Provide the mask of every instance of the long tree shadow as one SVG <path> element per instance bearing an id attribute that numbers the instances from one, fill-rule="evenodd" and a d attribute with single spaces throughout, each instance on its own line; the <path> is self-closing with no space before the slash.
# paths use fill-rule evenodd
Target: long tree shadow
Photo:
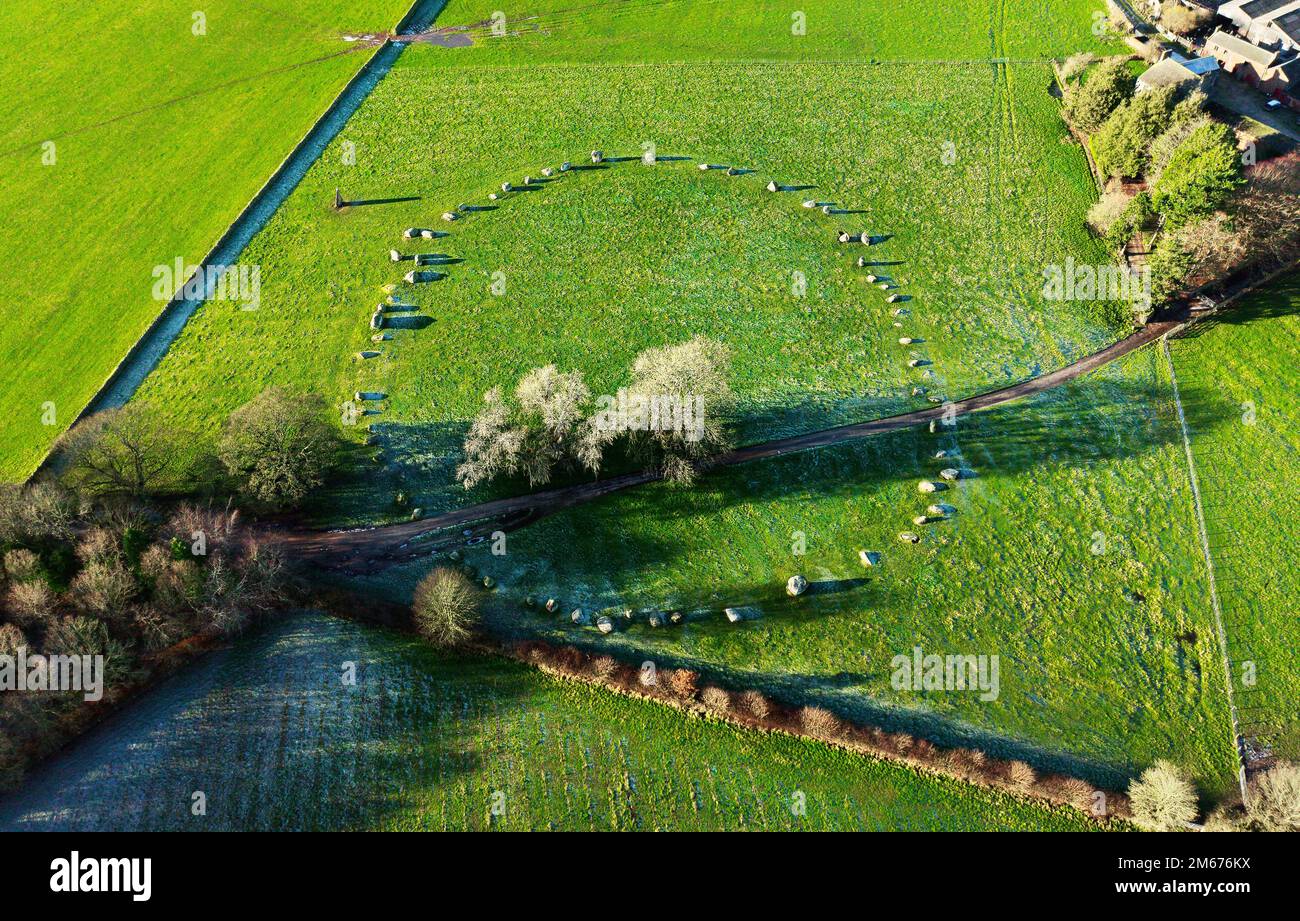
<path id="1" fill-rule="evenodd" d="M 1285 276 L 1266 287 L 1247 296 L 1240 302 L 1217 312 L 1212 316 L 1195 324 L 1176 337 L 1180 339 L 1195 339 L 1209 334 L 1217 328 L 1267 322 L 1300 314 L 1300 270 L 1291 275 Z"/>
<path id="2" fill-rule="evenodd" d="M 728 522 L 745 520 L 729 510 L 800 496 L 852 499 L 938 464 L 975 467 L 980 477 L 1003 478 L 1116 462 L 1140 464 L 1148 454 L 1181 445 L 1181 432 L 1168 388 L 1161 383 L 1091 378 L 1025 401 L 959 419 L 956 431 L 916 428 L 813 452 L 758 462 L 711 475 L 677 501 L 638 501 L 620 510 L 618 495 L 597 502 L 535 526 L 557 535 L 575 527 L 598 532 L 589 542 L 615 547 L 630 540 L 639 550 L 634 554 L 611 552 L 600 560 L 599 582 L 609 589 L 564 600 L 564 607 L 622 605 L 618 587 L 632 585 L 646 566 L 671 571 L 689 549 L 664 538 L 684 514 Z M 779 585 L 674 586 L 659 604 L 685 613 L 679 627 L 650 628 L 643 597 L 632 596 L 633 620 L 619 623 L 613 641 L 586 628 L 559 627 L 562 640 L 627 656 L 647 655 L 666 664 L 691 667 L 731 687 L 760 687 L 794 703 L 815 702 L 854 720 L 926 737 L 942 745 L 973 745 L 1000 757 L 1024 760 L 1039 769 L 1073 774 L 1113 788 L 1121 786 L 1139 766 L 1120 742 L 1085 724 L 1070 729 L 1089 750 L 1106 753 L 1104 758 L 1080 756 L 958 722 L 950 716 L 886 704 L 865 693 L 844 692 L 880 681 L 879 672 L 791 673 L 728 667 L 706 654 L 682 652 L 681 637 L 701 634 L 709 639 L 692 647 L 703 651 L 728 642 L 728 632 L 741 629 L 720 617 L 723 607 L 753 607 L 762 618 L 800 627 L 852 612 L 874 611 L 890 601 L 886 587 L 869 575 L 860 579 L 816 580 L 803 598 L 788 599 Z M 1189 423 L 1199 432 L 1212 431 L 1237 415 L 1215 394 L 1184 386 L 1183 403 Z M 494 620 L 494 628 L 511 635 L 556 635 L 556 624 L 524 615 Z M 746 540 L 743 531 L 728 531 L 726 541 Z M 602 541 L 600 528 L 619 528 Z"/>
<path id="3" fill-rule="evenodd" d="M 939 426 L 934 434 L 921 426 L 723 470 L 706 478 L 708 501 L 722 511 L 739 504 L 773 502 L 793 492 L 824 497 L 853 496 L 874 485 L 913 475 L 912 470 L 937 470 L 934 454 L 943 449 L 948 455 L 943 466 L 973 465 L 980 476 L 1013 477 L 1063 466 L 1091 465 L 1102 460 L 1132 460 L 1180 441 L 1181 434 L 1175 420 L 1170 391 L 1162 384 L 1087 380 L 1024 401 L 957 418 L 955 427 Z M 1189 426 L 1198 433 L 1208 433 L 1236 417 L 1236 410 L 1215 393 L 1184 384 L 1180 391 Z M 805 427 L 792 424 L 805 408 L 788 407 L 765 410 L 761 423 L 812 431 L 819 430 L 814 421 Z M 1095 399 L 1079 400 L 1078 394 L 1092 389 Z M 663 507 L 662 515 L 673 516 L 674 508 Z M 1105 439 L 1089 437 L 1090 433 L 1105 433 Z M 642 514 L 656 514 L 656 509 L 641 509 Z M 745 429 L 757 427 L 747 419 Z"/>
<path id="4" fill-rule="evenodd" d="M 1082 725 L 1072 726 L 1070 731 L 1108 753 L 1109 761 L 1077 755 L 974 725 L 943 713 L 890 704 L 861 690 L 865 685 L 887 679 L 889 672 L 884 669 L 816 675 L 741 669 L 722 665 L 713 660 L 682 654 L 665 629 L 661 641 L 614 648 L 608 642 L 583 634 L 564 636 L 563 641 L 594 653 L 609 654 L 635 664 L 653 660 L 657 668 L 686 668 L 699 672 L 703 681 L 735 689 L 758 689 L 790 705 L 818 705 L 856 723 L 926 739 L 940 746 L 975 748 L 995 758 L 1023 761 L 1039 772 L 1059 773 L 1085 779 L 1107 789 L 1122 789 L 1144 766 L 1132 758 L 1122 744 Z M 520 629 L 513 634 L 523 638 L 534 634 Z M 807 614 L 809 620 L 827 615 Z"/>
<path id="5" fill-rule="evenodd" d="M 794 490 L 826 497 L 851 496 L 874 484 L 899 479 L 900 464 L 910 469 L 929 468 L 935 451 L 960 444 L 961 456 L 989 476 L 1013 476 L 1050 467 L 1140 456 L 1179 437 L 1177 426 L 1159 423 L 1174 418 L 1170 394 L 1163 384 L 1109 379 L 1097 374 L 1029 399 L 958 418 L 955 426 L 929 433 L 924 425 L 706 474 L 696 491 L 721 512 L 737 504 L 774 501 Z M 375 451 L 369 456 L 355 453 L 351 472 L 315 495 L 305 518 L 325 523 L 396 520 L 418 506 L 428 515 L 500 498 L 524 495 L 537 490 L 524 479 L 506 479 L 465 491 L 454 480 L 468 421 L 424 423 L 376 421 L 369 424 Z M 756 406 L 735 421 L 741 444 L 805 433 L 930 406 L 920 398 L 785 399 Z M 1208 432 L 1236 415 L 1219 395 L 1184 385 L 1182 398 L 1189 425 L 1195 432 Z M 601 479 L 643 469 L 644 456 L 614 456 L 606 460 Z M 583 471 L 559 472 L 546 489 L 593 480 Z M 663 502 L 637 511 L 640 516 L 675 516 L 677 505 Z M 1102 445 L 1087 434 L 1115 432 Z M 387 502 L 404 493 L 405 503 Z"/>
<path id="6" fill-rule="evenodd" d="M 315 614 L 298 614 L 258 628 L 228 648 L 206 655 L 131 703 L 36 769 L 27 783 L 0 802 L 0 830 L 326 830 L 367 828 L 404 813 L 423 789 L 454 788 L 486 765 L 482 740 L 495 737 L 495 720 L 531 696 L 531 678 L 523 670 L 482 659 L 461 659 L 434 653 L 414 638 Z M 193 814 L 194 791 L 202 791 L 205 814 Z"/>
<path id="7" fill-rule="evenodd" d="M 739 668 L 683 651 L 683 642 L 718 644 L 755 622 L 774 619 L 809 629 L 828 619 L 880 607 L 891 595 L 880 579 L 841 580 L 842 603 L 831 608 L 818 598 L 817 583 L 802 597 L 792 598 L 771 583 L 729 587 L 724 594 L 699 594 L 681 604 L 681 621 L 652 628 L 647 621 L 647 609 L 636 609 L 630 622 L 615 617 L 616 631 L 611 637 L 598 635 L 589 627 L 554 630 L 554 619 L 539 609 L 520 616 L 495 616 L 491 630 L 503 639 L 547 638 L 574 645 L 596 654 L 609 654 L 637 665 L 650 660 L 659 668 L 686 668 L 699 672 L 703 681 L 735 689 L 756 688 L 792 705 L 816 704 L 854 722 L 924 738 L 944 747 L 970 746 L 998 758 L 1025 761 L 1037 770 L 1084 778 L 1111 790 L 1122 787 L 1140 768 L 1120 742 L 1080 724 L 1070 730 L 1110 756 L 1110 762 L 1053 749 L 985 727 L 975 726 L 947 714 L 892 704 L 873 696 L 870 686 L 889 679 L 892 667 L 811 675 L 802 673 Z M 747 606 L 755 612 L 738 623 L 728 623 L 720 614 L 722 604 Z"/>

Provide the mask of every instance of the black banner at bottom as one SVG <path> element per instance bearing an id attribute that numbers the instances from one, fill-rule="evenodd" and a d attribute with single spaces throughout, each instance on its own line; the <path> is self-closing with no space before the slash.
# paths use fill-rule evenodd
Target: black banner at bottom
<path id="1" fill-rule="evenodd" d="M 715 889 L 730 900 L 768 900 L 774 887 L 834 887 L 868 895 L 1024 897 L 1038 892 L 1071 906 L 1143 901 L 1200 899 L 1227 907 L 1262 895 L 1274 899 L 1291 890 L 1296 838 L 1288 835 L 1200 834 L 932 834 L 835 835 L 813 840 L 785 835 L 730 835 L 725 842 L 716 836 L 640 835 L 618 839 L 545 841 L 538 835 L 310 834 L 8 834 L 0 837 L 0 876 L 10 906 L 64 903 L 70 910 L 111 904 L 124 909 L 195 904 L 207 909 L 262 904 L 276 894 L 303 906 L 375 908 L 375 897 L 441 898 L 452 895 L 486 900 L 495 911 L 513 904 L 530 911 L 555 886 L 581 886 L 583 896 L 659 900 L 671 897 L 643 887 L 688 882 L 693 889 Z"/>

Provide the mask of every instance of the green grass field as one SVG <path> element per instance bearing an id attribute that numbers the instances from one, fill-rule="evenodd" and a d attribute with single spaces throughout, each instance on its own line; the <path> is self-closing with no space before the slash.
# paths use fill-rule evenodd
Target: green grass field
<path id="1" fill-rule="evenodd" d="M 1075 772 L 1116 787 L 1157 757 L 1172 757 L 1192 772 L 1212 799 L 1231 791 L 1234 773 L 1226 696 L 1181 439 L 1162 354 L 1151 349 L 1072 386 L 962 421 L 955 436 L 913 430 L 844 447 L 748 465 L 708 478 L 693 490 L 649 487 L 558 515 L 509 536 L 505 557 L 494 557 L 486 544 L 467 552 L 468 562 L 499 581 L 492 623 L 501 632 L 559 638 L 613 650 L 632 661 L 647 657 L 692 665 L 738 687 L 760 686 L 792 700 L 812 700 L 864 719 Z M 966 692 L 902 692 L 891 687 L 891 659 L 916 647 L 940 654 L 999 655 L 1002 691 L 994 702 Z M 1184 384 L 1184 401 L 1199 427 L 1217 432 L 1231 411 L 1218 398 Z M 636 611 L 634 624 L 610 637 L 566 622 L 575 606 L 589 613 Z M 921 496 L 916 484 L 951 463 L 979 473 L 937 497 Z M 377 583 L 402 595 L 427 566 L 389 572 Z M 652 610 L 688 612 L 685 627 L 655 630 L 645 620 Z M 915 527 L 911 519 L 936 500 L 954 508 L 948 521 Z M 527 611 L 520 602 L 528 595 L 561 600 L 558 616 Z M 755 606 L 762 618 L 733 626 L 721 614 L 725 606 Z M 810 595 L 792 602 L 782 588 L 794 572 L 814 583 Z M 860 549 L 882 552 L 882 566 L 868 572 L 857 560 Z M 900 531 L 922 534 L 916 547 L 898 542 Z"/>
<path id="2" fill-rule="evenodd" d="M 1295 357 L 1300 341 L 1300 275 L 1290 275 L 1247 298 L 1211 326 L 1172 343 L 1172 355 L 1181 388 L 1209 394 L 1230 411 L 1226 424 L 1208 429 L 1190 418 L 1191 441 L 1233 669 L 1234 689 L 1245 735 L 1254 737 L 1281 758 L 1300 758 L 1300 628 L 1293 601 L 1300 589 L 1300 576 L 1293 562 L 1300 550 L 1295 523 L 1300 516 L 1300 493 L 1293 474 L 1300 444 L 1296 407 L 1300 392 L 1295 380 Z"/>
<path id="3" fill-rule="evenodd" d="M 865 8 L 853 0 L 827 0 L 801 8 L 772 0 L 745 0 L 741 4 L 719 0 L 622 0 L 602 3 L 567 0 L 537 0 L 514 8 L 489 0 L 453 0 L 439 17 L 438 27 L 460 30 L 474 43 L 446 58 L 453 65 L 612 61 L 642 64 L 666 61 L 735 59 L 794 61 L 822 60 L 983 62 L 996 58 L 1040 61 L 1098 47 L 1121 48 L 1121 44 L 1093 35 L 1093 14 L 1105 6 L 1092 0 L 1005 0 L 949 3 L 939 16 L 925 0 L 893 0 L 886 6 Z M 493 34 L 493 15 L 504 12 L 504 35 Z"/>
<path id="4" fill-rule="evenodd" d="M 359 154 L 355 168 L 329 150 L 244 257 L 263 268 L 264 309 L 257 314 L 201 310 L 140 395 L 188 428 L 210 434 L 229 411 L 270 384 L 313 389 L 340 405 L 356 389 L 390 394 L 371 424 L 381 437 L 382 457 L 323 496 L 311 513 L 319 523 L 367 523 L 397 516 L 398 490 L 429 512 L 523 488 L 511 483 L 465 495 L 451 483 L 461 435 L 483 391 L 547 361 L 583 371 L 596 392 L 614 392 L 638 350 L 706 332 L 732 345 L 747 441 L 928 405 L 910 391 L 953 397 L 990 389 L 1065 364 L 1121 334 L 1123 306 L 1046 300 L 1041 291 L 1045 264 L 1108 261 L 1082 224 L 1095 193 L 1080 150 L 1065 143 L 1048 64 L 1022 60 L 1099 47 L 1088 28 L 1091 3 L 1053 9 L 1080 28 L 1019 34 L 1014 49 L 984 13 L 914 56 L 900 20 L 929 16 L 919 4 L 862 25 L 876 44 L 845 54 L 854 39 L 810 30 L 803 64 L 776 30 L 728 40 L 720 7 L 692 4 L 680 41 L 655 43 L 624 20 L 582 16 L 537 32 L 456 49 L 413 47 L 339 136 Z M 980 476 L 942 497 L 958 510 L 911 549 L 896 539 L 926 507 L 915 481 L 938 472 L 937 441 L 922 431 L 733 471 L 686 493 L 655 487 L 570 513 L 515 535 L 506 560 L 474 559 L 504 582 L 495 622 L 502 629 L 556 634 L 690 663 L 740 685 L 754 684 L 946 740 L 962 739 L 1117 787 L 1159 756 L 1184 763 L 1212 800 L 1232 790 L 1234 760 L 1186 468 L 1165 368 L 1152 351 L 1070 388 L 971 420 L 950 445 Z M 451 230 L 429 248 L 461 258 L 445 281 L 407 292 L 421 308 L 369 362 L 354 357 L 371 342 L 366 320 L 384 285 L 402 275 L 385 257 L 407 225 Z M 999 699 L 893 691 L 887 663 L 913 649 L 1001 656 L 1006 671 Z M 700 610 L 702 618 L 668 635 L 639 626 L 610 640 L 519 613 L 523 594 L 556 595 L 570 607 Z M 439 213 L 593 148 L 636 157 L 645 141 L 691 162 L 629 163 L 571 176 L 446 226 Z M 901 328 L 831 233 L 856 221 L 892 238 L 869 252 L 912 298 Z M 794 606 L 783 601 L 779 586 L 798 570 L 824 589 Z M 722 605 L 760 605 L 764 618 L 737 628 L 719 621 Z M 836 201 L 867 213 L 833 218 L 798 207 L 802 197 Z M 336 185 L 352 200 L 418 196 L 420 200 L 329 210 Z M 858 549 L 884 550 L 887 566 L 864 584 Z M 756 167 L 756 175 L 735 177 L 693 169 L 697 160 Z M 1227 411 L 1209 395 L 1197 405 L 1200 424 L 1217 427 Z M 414 567 L 376 585 L 400 596 L 423 570 Z M 769 177 L 817 189 L 774 195 L 761 190 Z M 611 34 L 628 36 L 625 48 L 594 62 Z M 474 11 L 453 5 L 438 23 L 473 21 Z M 905 364 L 912 356 L 931 360 L 930 376 Z M 791 555 L 796 531 L 806 535 L 806 556 Z M 808 280 L 802 297 L 790 285 L 795 269 Z M 627 17 L 670 15 L 649 5 Z M 488 290 L 498 270 L 506 293 Z"/>
<path id="5" fill-rule="evenodd" d="M 954 396 L 1029 377 L 1102 346 L 1123 326 L 1103 319 L 1123 307 L 1045 300 L 1042 266 L 1067 259 L 1102 263 L 1108 258 L 1080 221 L 1094 194 L 1080 150 L 1065 144 L 1046 65 L 691 62 L 652 66 L 575 64 L 528 68 L 455 64 L 462 49 L 414 47 L 399 63 L 244 256 L 262 270 L 264 310 L 243 315 L 214 306 L 199 313 L 139 395 L 189 429 L 210 433 L 232 409 L 272 383 L 312 389 L 340 404 L 358 389 L 390 394 L 382 415 L 366 420 L 382 432 L 390 463 L 383 478 L 354 478 L 315 509 L 319 521 L 372 520 L 397 511 L 388 502 L 400 488 L 428 511 L 471 501 L 450 482 L 459 440 L 484 391 L 547 361 L 583 371 L 596 392 L 615 392 L 638 350 L 704 332 L 733 347 L 748 440 L 926 404 L 910 392 L 918 384 L 936 396 Z M 373 359 L 355 358 L 370 342 L 368 317 L 384 285 L 407 270 L 386 260 L 405 226 L 444 226 L 437 215 L 461 202 L 486 204 L 488 191 L 595 148 L 638 156 L 645 141 L 683 162 L 621 163 L 606 171 L 573 175 L 460 222 L 433 249 L 463 259 L 443 282 L 406 291 L 421 310 Z M 907 330 L 895 329 L 884 298 L 852 262 L 863 251 L 913 299 Z M 846 225 L 892 237 L 871 250 L 837 245 L 833 233 Z M 330 211 L 336 186 L 351 200 L 419 196 L 419 200 Z M 928 374 L 905 366 L 913 354 L 896 343 L 902 333 L 927 340 L 915 353 L 935 363 Z M 694 169 L 696 160 L 753 166 L 755 175 L 732 177 Z M 866 213 L 830 217 L 799 207 L 809 196 Z M 762 189 L 769 178 L 817 188 L 773 195 Z M 357 151 L 355 167 L 341 161 L 343 143 Z"/>
<path id="6" fill-rule="evenodd" d="M 164 305 L 152 298 L 153 267 L 182 258 L 197 263 L 365 59 L 368 52 L 340 40 L 347 31 L 390 29 L 410 5 L 408 0 L 325 1 L 307 7 L 284 0 L 266 0 L 255 5 L 223 0 L 204 4 L 206 35 L 192 34 L 194 5 L 168 0 L 143 0 L 124 10 L 105 7 L 83 10 L 70 22 L 65 9 L 49 2 L 14 0 L 0 8 L 0 42 L 8 52 L 0 63 L 0 210 L 14 218 L 0 225 L 0 321 L 0 477 L 11 480 L 28 476 Z"/>
<path id="7" fill-rule="evenodd" d="M 409 638 L 330 618 L 307 616 L 287 620 L 240 641 L 235 649 L 196 664 L 41 770 L 40 778 L 0 805 L 0 829 L 259 830 L 391 829 L 396 830 L 1086 830 L 1099 827 L 1073 810 L 1051 809 L 785 736 L 744 731 L 584 686 L 562 684 L 520 665 L 493 659 L 447 659 Z M 206 794 L 207 815 L 191 815 L 193 791 Z M 345 661 L 357 664 L 355 687 L 340 681 Z"/>

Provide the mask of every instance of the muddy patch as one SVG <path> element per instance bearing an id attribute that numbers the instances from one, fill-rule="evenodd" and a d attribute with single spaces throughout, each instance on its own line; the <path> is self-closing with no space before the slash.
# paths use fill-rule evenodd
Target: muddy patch
<path id="1" fill-rule="evenodd" d="M 386 33 L 374 34 L 368 33 L 360 34 L 346 33 L 341 36 L 342 41 L 349 44 L 353 44 L 358 46 L 377 47 L 383 44 L 389 37 Z"/>
<path id="2" fill-rule="evenodd" d="M 434 31 L 403 39 L 407 41 L 416 42 L 448 48 L 456 48 L 472 46 L 474 43 L 472 38 L 464 32 L 446 31 Z"/>

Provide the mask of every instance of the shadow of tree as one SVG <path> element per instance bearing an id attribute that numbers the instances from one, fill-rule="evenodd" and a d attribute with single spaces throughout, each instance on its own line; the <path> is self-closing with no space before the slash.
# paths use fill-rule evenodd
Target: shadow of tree
<path id="1" fill-rule="evenodd" d="M 663 538 L 685 517 L 727 522 L 726 542 L 747 540 L 731 510 L 803 496 L 849 500 L 911 474 L 911 468 L 934 469 L 936 448 L 956 452 L 942 462 L 977 467 L 981 478 L 1012 478 L 1062 467 L 1089 467 L 1105 462 L 1141 463 L 1144 456 L 1182 443 L 1168 387 L 1157 381 L 1141 382 L 1097 376 L 1022 402 L 963 417 L 955 433 L 930 433 L 922 427 L 802 454 L 762 461 L 709 475 L 695 489 L 670 497 L 621 505 L 617 495 L 562 514 L 538 527 L 557 538 L 573 527 L 596 532 L 590 543 L 611 548 L 601 559 L 599 572 L 583 578 L 586 603 L 594 608 L 620 604 L 619 586 L 629 585 L 644 566 L 671 570 L 691 549 Z M 815 582 L 804 598 L 787 598 L 780 584 L 673 585 L 671 607 L 688 612 L 684 627 L 650 628 L 640 616 L 631 627 L 620 624 L 618 645 L 585 630 L 561 628 L 563 641 L 627 656 L 641 655 L 671 666 L 692 668 L 727 686 L 762 688 L 791 703 L 817 703 L 854 720 L 926 737 L 942 745 L 973 745 L 998 756 L 1023 760 L 1042 770 L 1066 772 L 1111 787 L 1121 787 L 1139 766 L 1119 742 L 1084 724 L 1070 730 L 1088 745 L 1071 745 L 1071 749 L 1107 753 L 1104 759 L 1059 751 L 954 721 L 952 716 L 890 705 L 863 693 L 842 693 L 881 680 L 880 672 L 843 671 L 827 674 L 749 670 L 722 665 L 707 652 L 736 627 L 720 622 L 723 606 L 754 606 L 764 619 L 789 625 L 812 624 L 848 611 L 871 612 L 888 603 L 888 588 L 869 577 Z M 1185 386 L 1182 398 L 1189 423 L 1202 433 L 1236 419 L 1236 411 L 1216 394 Z M 526 618 L 503 617 L 493 627 L 510 636 L 556 635 L 552 625 Z M 684 654 L 676 630 L 697 630 L 700 623 L 710 639 Z M 634 544 L 640 552 L 630 555 L 614 552 L 620 542 Z M 668 588 L 658 579 L 653 586 L 663 593 Z M 600 529 L 614 529 L 606 539 Z"/>
<path id="2" fill-rule="evenodd" d="M 1217 328 L 1261 323 L 1296 315 L 1300 310 L 1300 270 L 1274 282 L 1266 287 L 1247 296 L 1240 302 L 1218 312 L 1208 318 L 1198 322 L 1175 338 L 1184 339 L 1194 339 L 1208 334 Z"/>
<path id="3" fill-rule="evenodd" d="M 950 452 L 948 465 L 960 466 L 959 459 L 980 468 L 979 476 L 1008 478 L 1039 470 L 1070 465 L 1090 465 L 1098 461 L 1136 459 L 1151 451 L 1176 442 L 1182 437 L 1174 424 L 1169 390 L 1155 383 L 1085 381 L 1032 399 L 961 417 L 954 428 L 931 433 L 923 426 L 726 469 L 710 475 L 702 482 L 711 504 L 721 511 L 739 504 L 771 502 L 792 493 L 831 497 L 851 497 L 874 484 L 898 480 L 900 464 L 922 469 L 935 467 L 933 454 L 942 448 Z M 1207 433 L 1236 417 L 1236 410 L 1215 393 L 1184 386 L 1181 396 L 1189 424 L 1195 431 Z M 767 419 L 787 426 L 801 410 L 790 407 L 769 412 Z M 1114 437 L 1101 446 L 1080 433 L 1112 432 Z M 1092 399 L 1079 400 L 1078 393 L 1093 390 Z M 677 507 L 665 506 L 662 515 L 676 515 Z M 655 509 L 640 508 L 639 515 L 655 514 Z M 813 422 L 806 430 L 818 430 Z"/>
<path id="4" fill-rule="evenodd" d="M 482 659 L 464 659 L 436 654 L 412 637 L 307 612 L 267 624 L 196 662 L 142 696 L 43 764 L 26 784 L 0 803 L 0 828 L 19 830 L 361 830 L 403 813 L 423 785 L 453 786 L 485 767 L 480 738 L 494 736 L 493 721 L 533 694 L 528 673 Z M 207 815 L 192 814 L 193 791 L 203 791 Z M 342 680 L 349 662 L 357 669 L 355 685 Z"/>

